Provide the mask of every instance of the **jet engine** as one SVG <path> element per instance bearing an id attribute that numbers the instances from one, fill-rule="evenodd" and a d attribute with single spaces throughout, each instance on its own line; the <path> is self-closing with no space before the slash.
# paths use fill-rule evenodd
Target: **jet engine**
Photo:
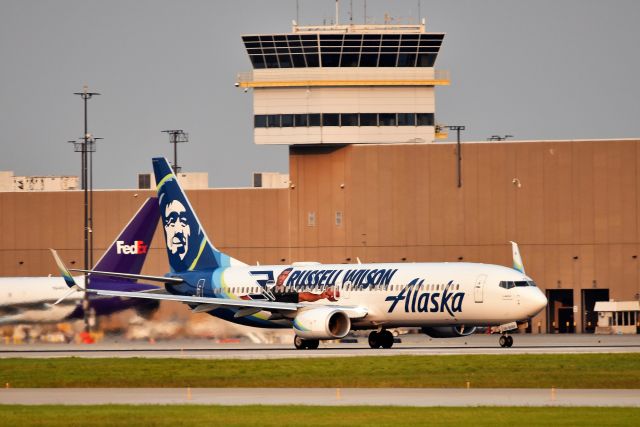
<path id="1" fill-rule="evenodd" d="M 467 336 L 473 334 L 478 329 L 475 327 L 464 327 L 464 325 L 458 325 L 456 326 L 428 327 L 424 327 L 421 329 L 423 333 L 433 338 L 450 338 Z"/>
<path id="2" fill-rule="evenodd" d="M 304 339 L 336 339 L 343 338 L 350 331 L 351 323 L 347 314 L 341 310 L 329 307 L 321 307 L 317 308 L 311 308 L 300 312 L 294 319 L 293 326 L 296 335 Z"/>
<path id="3" fill-rule="evenodd" d="M 147 320 L 151 319 L 160 306 L 160 302 L 157 300 L 149 300 L 145 303 L 140 303 L 134 307 L 137 314 Z"/>

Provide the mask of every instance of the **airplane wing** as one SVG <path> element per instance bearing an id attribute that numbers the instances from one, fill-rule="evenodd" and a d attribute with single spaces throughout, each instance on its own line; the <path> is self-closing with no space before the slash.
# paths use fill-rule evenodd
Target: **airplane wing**
<path id="1" fill-rule="evenodd" d="M 157 300 L 174 301 L 192 305 L 194 312 L 205 312 L 224 307 L 241 309 L 235 313 L 235 317 L 242 317 L 251 315 L 263 310 L 294 315 L 299 310 L 315 307 L 321 307 L 321 304 L 279 302 L 275 301 L 235 299 L 189 296 L 150 292 L 138 292 L 86 289 L 77 284 L 55 250 L 50 249 L 58 267 L 70 290 L 71 291 L 54 303 L 56 305 L 73 292 L 78 290 L 101 296 L 111 296 Z M 355 306 L 348 306 L 330 305 L 330 307 L 342 310 L 351 318 L 361 318 L 367 315 L 366 308 Z M 169 284 L 173 280 L 178 280 L 182 283 L 182 279 L 162 278 L 155 276 L 143 276 L 148 280 L 154 277 L 158 279 L 169 279 Z"/>
<path id="2" fill-rule="evenodd" d="M 87 292 L 105 296 L 113 296 L 182 302 L 191 305 L 195 305 L 193 312 L 200 312 L 210 311 L 219 308 L 242 308 L 235 317 L 241 317 L 244 315 L 254 314 L 262 310 L 274 312 L 287 312 L 292 314 L 302 309 L 323 306 L 319 304 L 277 302 L 273 301 L 232 299 L 207 297 L 186 296 L 170 294 L 143 292 L 135 292 L 113 291 L 93 290 L 89 289 Z M 356 306 L 351 306 L 329 305 L 333 308 L 341 309 L 351 318 L 361 318 L 367 315 L 366 309 Z"/>
<path id="3" fill-rule="evenodd" d="M 92 270 L 74 269 L 68 269 L 68 271 L 87 273 L 91 275 L 95 275 L 134 279 L 138 279 L 161 282 L 164 283 L 178 284 L 183 282 L 183 279 L 179 278 L 175 278 L 162 276 L 156 276 L 135 274 L 112 272 L 108 272 Z"/>

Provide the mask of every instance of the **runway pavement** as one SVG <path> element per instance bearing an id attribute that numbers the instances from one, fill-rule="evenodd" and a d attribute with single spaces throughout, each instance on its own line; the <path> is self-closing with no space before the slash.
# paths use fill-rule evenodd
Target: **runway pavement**
<path id="1" fill-rule="evenodd" d="M 0 358 L 20 357 L 25 358 L 71 357 L 146 357 L 150 358 L 169 357 L 201 358 L 206 359 L 263 359 L 313 357 L 336 357 L 414 355 L 486 354 L 541 354 L 596 353 L 640 353 L 640 335 L 616 336 L 590 335 L 515 335 L 513 348 L 502 348 L 497 345 L 498 335 L 475 335 L 467 337 L 450 339 L 432 339 L 423 335 L 413 334 L 400 336 L 402 342 L 396 343 L 392 349 L 370 349 L 367 344 L 366 337 L 360 337 L 356 343 L 323 342 L 317 350 L 295 350 L 292 344 L 255 344 L 246 342 L 234 343 L 217 343 L 210 340 L 185 340 L 167 341 L 155 343 L 120 341 L 112 339 L 96 344 L 40 344 L 0 345 Z"/>
<path id="2" fill-rule="evenodd" d="M 0 404 L 19 404 L 30 405 L 53 404 L 83 405 L 118 404 L 196 404 L 241 405 L 257 404 L 264 405 L 309 405 L 320 406 L 377 405 L 430 407 L 437 406 L 457 407 L 462 406 L 613 406 L 640 407 L 640 390 L 525 389 L 424 389 L 352 388 L 344 389 L 310 388 L 301 389 L 293 388 L 169 388 L 156 389 L 134 388 L 85 389 L 72 388 L 68 389 L 0 389 Z"/>

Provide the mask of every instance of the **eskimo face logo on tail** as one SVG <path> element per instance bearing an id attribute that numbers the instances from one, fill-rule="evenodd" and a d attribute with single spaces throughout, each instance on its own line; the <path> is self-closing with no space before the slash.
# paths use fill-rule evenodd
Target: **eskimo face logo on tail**
<path id="1" fill-rule="evenodd" d="M 177 255 L 183 261 L 189 250 L 189 238 L 191 234 L 191 230 L 186 213 L 186 207 L 178 200 L 174 200 L 166 204 L 164 215 L 165 220 L 164 225 L 167 247 L 172 255 Z"/>
<path id="2" fill-rule="evenodd" d="M 404 301 L 403 307 L 405 312 L 422 312 L 441 313 L 446 311 L 450 316 L 454 317 L 454 313 L 462 311 L 462 305 L 465 294 L 464 292 L 449 292 L 453 285 L 453 281 L 449 282 L 442 292 L 421 292 L 421 286 L 424 281 L 417 278 L 401 289 L 397 295 L 387 297 L 386 300 L 392 302 L 387 312 L 391 314 L 400 302 Z"/>
<path id="3" fill-rule="evenodd" d="M 131 255 L 146 254 L 148 250 L 148 246 L 143 241 L 139 240 L 134 241 L 133 244 L 129 245 L 124 242 L 120 240 L 116 242 L 116 253 L 119 255 L 123 254 L 126 255 Z"/>

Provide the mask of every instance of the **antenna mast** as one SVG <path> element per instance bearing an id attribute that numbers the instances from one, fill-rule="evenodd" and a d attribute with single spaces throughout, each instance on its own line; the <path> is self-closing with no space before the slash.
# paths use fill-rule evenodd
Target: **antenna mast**
<path id="1" fill-rule="evenodd" d="M 181 168 L 178 166 L 177 151 L 177 143 L 183 143 L 188 142 L 188 134 L 181 129 L 175 129 L 171 130 L 165 130 L 161 132 L 169 134 L 169 142 L 174 145 L 174 157 L 173 170 L 176 175 L 180 172 Z"/>

